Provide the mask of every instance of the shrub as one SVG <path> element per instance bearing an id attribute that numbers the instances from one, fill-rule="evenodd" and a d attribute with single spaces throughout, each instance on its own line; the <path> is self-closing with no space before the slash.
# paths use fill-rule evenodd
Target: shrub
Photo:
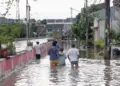
<path id="1" fill-rule="evenodd" d="M 95 42 L 95 46 L 99 48 L 104 48 L 104 40 L 101 38 L 96 41 Z"/>

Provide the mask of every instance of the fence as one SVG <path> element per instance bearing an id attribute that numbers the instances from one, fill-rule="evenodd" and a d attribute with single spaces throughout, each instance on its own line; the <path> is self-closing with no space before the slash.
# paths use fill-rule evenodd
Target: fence
<path id="1" fill-rule="evenodd" d="M 33 49 L 29 51 L 25 51 L 24 53 L 18 54 L 14 56 L 10 57 L 11 58 L 7 60 L 5 59 L 1 61 L 0 62 L 0 80 L 8 76 L 9 75 L 16 69 L 23 65 L 25 65 L 25 63 L 28 63 L 31 59 L 35 58 L 35 50 L 33 47 Z M 47 55 L 47 51 L 50 46 L 51 46 L 51 42 L 47 42 L 40 45 L 42 46 L 40 48 L 42 56 L 46 56 Z"/>

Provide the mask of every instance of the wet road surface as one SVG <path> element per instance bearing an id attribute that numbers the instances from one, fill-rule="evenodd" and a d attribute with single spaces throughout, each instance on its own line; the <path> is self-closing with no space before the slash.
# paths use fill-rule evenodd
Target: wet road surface
<path id="1" fill-rule="evenodd" d="M 111 63 L 110 61 L 85 59 L 80 58 L 79 61 L 79 68 L 77 69 L 71 69 L 70 64 L 67 58 L 66 61 L 66 66 L 59 66 L 54 68 L 50 68 L 49 63 L 49 56 L 42 58 L 40 62 L 39 60 L 37 61 L 35 60 L 28 64 L 18 72 L 13 74 L 7 78 L 5 80 L 1 81 L 0 86 L 120 86 L 120 61 L 115 60 L 111 60 Z"/>
<path id="2" fill-rule="evenodd" d="M 42 58 L 40 62 L 40 60 L 34 60 L 30 63 L 25 66 L 25 67 L 20 69 L 19 72 L 14 73 L 10 76 L 0 82 L 0 86 L 120 86 L 120 61 L 118 60 L 104 61 L 103 58 L 100 59 L 97 57 L 94 58 L 93 55 L 89 56 L 89 58 L 83 58 L 85 57 L 85 53 L 81 52 L 81 57 L 79 60 L 79 68 L 77 69 L 71 69 L 70 63 L 67 58 L 66 61 L 66 66 L 60 66 L 53 68 L 52 69 L 49 65 L 49 57 L 47 56 Z M 66 49 L 70 46 L 65 46 L 65 50 Z M 97 60 L 98 59 L 100 60 Z"/>

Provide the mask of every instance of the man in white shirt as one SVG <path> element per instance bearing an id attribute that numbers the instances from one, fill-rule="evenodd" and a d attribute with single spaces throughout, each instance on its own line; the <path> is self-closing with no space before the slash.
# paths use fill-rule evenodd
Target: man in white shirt
<path id="1" fill-rule="evenodd" d="M 41 57 L 41 55 L 39 54 L 41 54 L 39 42 L 36 42 L 36 45 L 34 46 L 36 51 L 36 59 L 40 59 Z"/>
<path id="2" fill-rule="evenodd" d="M 76 68 L 78 68 L 78 59 L 79 51 L 76 47 L 75 49 L 75 45 L 73 44 L 72 43 L 72 48 L 69 49 L 67 55 L 69 60 L 71 64 L 72 69 L 75 65 Z"/>

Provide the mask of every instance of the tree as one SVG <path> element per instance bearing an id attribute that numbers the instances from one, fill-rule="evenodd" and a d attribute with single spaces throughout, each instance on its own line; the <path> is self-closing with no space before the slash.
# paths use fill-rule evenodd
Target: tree
<path id="1" fill-rule="evenodd" d="M 85 24 L 85 19 L 81 14 L 81 17 L 79 21 L 80 22 L 75 22 L 72 26 L 72 31 L 74 35 L 75 33 L 75 37 L 78 39 L 84 40 L 85 38 L 85 26 L 84 28 Z"/>
<path id="2" fill-rule="evenodd" d="M 33 22 L 31 25 L 31 35 L 32 33 L 34 37 L 33 31 L 34 32 L 36 33 L 37 32 L 37 28 L 36 23 Z"/>
<path id="3" fill-rule="evenodd" d="M 81 40 L 85 40 L 86 38 L 86 34 L 85 36 L 86 32 L 86 15 L 84 11 L 85 11 L 85 8 L 83 8 L 81 12 L 82 13 L 80 13 L 76 16 L 76 20 L 77 20 L 72 26 L 72 31 L 76 38 Z M 92 5 L 87 9 L 90 11 L 88 11 L 90 15 L 88 15 L 88 39 L 91 39 L 89 40 L 93 39 L 93 29 L 92 31 L 91 26 L 93 26 L 94 15 L 95 16 L 97 16 L 96 13 L 93 13 L 98 10 L 96 7 L 96 5 Z"/>
<path id="4" fill-rule="evenodd" d="M 110 37 L 111 41 L 115 41 L 117 37 L 117 32 L 113 29 L 111 29 L 110 33 Z"/>
<path id="5" fill-rule="evenodd" d="M 24 24 L 19 24 L 21 25 L 20 38 L 25 38 L 26 36 L 26 25 Z"/>
<path id="6" fill-rule="evenodd" d="M 46 25 L 47 24 L 47 20 L 45 19 L 41 21 L 41 25 L 42 24 Z"/>
<path id="7" fill-rule="evenodd" d="M 21 28 L 22 28 L 20 24 L 12 23 L 10 24 L 1 24 L 0 27 L 0 47 L 1 49 L 1 44 L 7 44 L 8 46 L 8 48 L 12 48 L 14 46 L 10 44 L 14 43 L 12 42 L 15 41 L 16 38 L 20 37 Z"/>

